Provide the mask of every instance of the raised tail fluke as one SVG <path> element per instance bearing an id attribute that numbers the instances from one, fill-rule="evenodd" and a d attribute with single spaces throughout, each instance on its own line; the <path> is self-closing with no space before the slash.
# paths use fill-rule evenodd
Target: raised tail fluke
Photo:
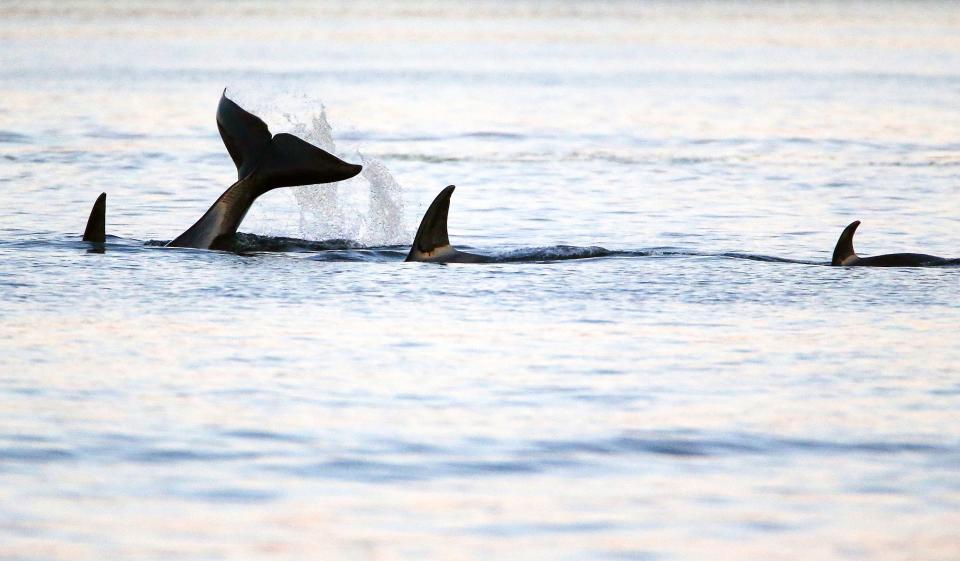
<path id="1" fill-rule="evenodd" d="M 360 173 L 362 166 L 350 164 L 315 146 L 291 134 L 281 133 L 273 136 L 264 122 L 226 97 L 224 89 L 217 110 L 217 124 L 221 137 L 237 168 L 239 179 L 244 179 L 256 170 L 264 190 L 283 187 L 327 183 L 346 180 Z"/>
<path id="2" fill-rule="evenodd" d="M 840 237 L 836 245 L 832 258 L 831 265 L 834 266 L 849 265 L 858 258 L 853 246 L 853 236 L 861 221 L 854 221 L 845 228 Z"/>
<path id="3" fill-rule="evenodd" d="M 447 223 L 451 195 L 456 188 L 453 184 L 443 189 L 435 198 L 424 214 L 406 261 L 432 261 L 444 254 L 455 252 L 449 242 Z"/>
<path id="4" fill-rule="evenodd" d="M 221 95 L 217 113 L 218 128 L 225 144 L 238 169 L 239 179 L 224 192 L 198 221 L 167 245 L 173 247 L 183 247 L 224 249 L 230 247 L 231 239 L 251 206 L 259 196 L 275 188 L 342 181 L 357 175 L 362 170 L 362 166 L 350 164 L 290 134 L 272 135 L 262 120 L 246 111 L 227 98 Z"/>
<path id="5" fill-rule="evenodd" d="M 262 176 L 262 181 L 270 189 L 274 188 L 337 182 L 351 178 L 362 172 L 362 166 L 348 163 L 317 147 L 291 134 L 281 133 L 273 137 L 268 151 L 258 171 Z"/>
<path id="6" fill-rule="evenodd" d="M 267 126 L 261 119 L 245 110 L 225 96 L 225 88 L 217 108 L 216 119 L 219 132 L 224 143 L 237 168 L 238 174 L 238 179 L 242 179 L 255 169 L 258 163 L 265 153 L 271 142 L 272 135 Z"/>
<path id="7" fill-rule="evenodd" d="M 96 243 L 105 243 L 105 224 L 106 202 L 106 193 L 101 193 L 93 205 L 83 236 L 84 241 Z"/>

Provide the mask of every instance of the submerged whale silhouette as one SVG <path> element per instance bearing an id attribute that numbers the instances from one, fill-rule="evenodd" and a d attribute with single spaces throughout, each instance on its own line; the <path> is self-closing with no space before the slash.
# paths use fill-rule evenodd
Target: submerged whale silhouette
<path id="1" fill-rule="evenodd" d="M 216 120 L 221 137 L 237 168 L 238 180 L 225 191 L 196 223 L 166 245 L 170 247 L 185 247 L 205 249 L 228 249 L 239 226 L 252 204 L 258 197 L 275 188 L 335 182 L 348 179 L 360 173 L 362 166 L 348 163 L 293 135 L 285 133 L 272 135 L 264 122 L 226 97 L 224 90 L 217 109 Z M 102 244 L 105 237 L 105 192 L 97 200 L 91 212 L 83 240 Z"/>
<path id="2" fill-rule="evenodd" d="M 953 261 L 949 259 L 925 254 L 909 253 L 886 254 L 867 257 L 861 257 L 857 255 L 853 247 L 853 236 L 861 221 L 854 221 L 845 228 L 836 244 L 831 263 L 832 266 L 863 266 L 886 267 L 914 267 L 940 265 Z"/>

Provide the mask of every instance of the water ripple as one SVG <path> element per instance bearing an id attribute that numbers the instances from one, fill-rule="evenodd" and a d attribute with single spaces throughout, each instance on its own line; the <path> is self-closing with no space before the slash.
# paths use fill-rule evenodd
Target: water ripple
<path id="1" fill-rule="evenodd" d="M 27 135 L 11 131 L 0 130 L 0 144 L 4 143 L 9 144 L 28 144 L 33 140 Z"/>
<path id="2" fill-rule="evenodd" d="M 68 450 L 53 448 L 15 447 L 17 448 L 0 448 L 0 462 L 31 463 L 41 463 L 56 462 L 73 460 L 77 457 Z"/>

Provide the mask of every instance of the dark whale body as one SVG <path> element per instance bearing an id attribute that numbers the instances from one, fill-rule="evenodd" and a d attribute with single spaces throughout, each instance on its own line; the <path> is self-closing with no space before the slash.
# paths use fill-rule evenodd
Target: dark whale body
<path id="1" fill-rule="evenodd" d="M 885 267 L 917 267 L 942 265 L 955 262 L 955 260 L 930 255 L 914 253 L 902 253 L 888 254 L 866 257 L 861 257 L 857 255 L 853 247 L 853 236 L 861 221 L 854 221 L 844 229 L 838 241 L 833 254 L 831 264 L 833 266 L 862 266 Z"/>

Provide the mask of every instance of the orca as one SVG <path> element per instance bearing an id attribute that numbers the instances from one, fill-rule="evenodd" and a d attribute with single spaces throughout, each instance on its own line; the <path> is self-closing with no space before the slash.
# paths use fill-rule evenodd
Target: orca
<path id="1" fill-rule="evenodd" d="M 539 248 L 549 250 L 545 256 L 542 251 L 528 252 L 526 256 L 515 252 L 493 256 L 474 254 L 458 250 L 450 244 L 448 232 L 448 216 L 451 196 L 455 189 L 455 185 L 449 185 L 438 194 L 424 214 L 413 242 L 405 261 L 410 262 L 455 263 L 497 263 L 536 261 L 551 261 L 581 259 L 616 254 L 600 247 L 581 248 L 570 246 L 556 246 L 552 248 Z"/>
<path id="2" fill-rule="evenodd" d="M 488 257 L 459 251 L 450 245 L 448 234 L 447 221 L 451 195 L 455 189 L 455 185 L 449 185 L 438 194 L 428 208 L 423 217 L 409 253 L 405 261 L 410 262 L 461 263 L 476 263 L 493 261 Z"/>
<path id="3" fill-rule="evenodd" d="M 909 253 L 886 254 L 867 257 L 861 257 L 857 255 L 853 247 L 853 236 L 861 221 L 854 221 L 844 229 L 836 245 L 831 262 L 831 266 L 862 266 L 885 267 L 917 267 L 941 265 L 954 262 L 953 260 L 925 254 Z"/>
<path id="4" fill-rule="evenodd" d="M 272 135 L 267 126 L 260 118 L 248 112 L 226 97 L 224 90 L 219 103 L 216 116 L 219 133 L 237 168 L 238 181 L 229 187 L 193 225 L 165 246 L 207 249 L 229 249 L 234 235 L 249 209 L 258 197 L 275 188 L 343 181 L 359 174 L 363 166 L 348 163 L 293 135 L 285 133 Z"/>
<path id="5" fill-rule="evenodd" d="M 99 244 L 105 243 L 105 224 L 106 202 L 106 193 L 101 193 L 95 202 L 91 210 L 83 236 L 83 241 Z"/>

